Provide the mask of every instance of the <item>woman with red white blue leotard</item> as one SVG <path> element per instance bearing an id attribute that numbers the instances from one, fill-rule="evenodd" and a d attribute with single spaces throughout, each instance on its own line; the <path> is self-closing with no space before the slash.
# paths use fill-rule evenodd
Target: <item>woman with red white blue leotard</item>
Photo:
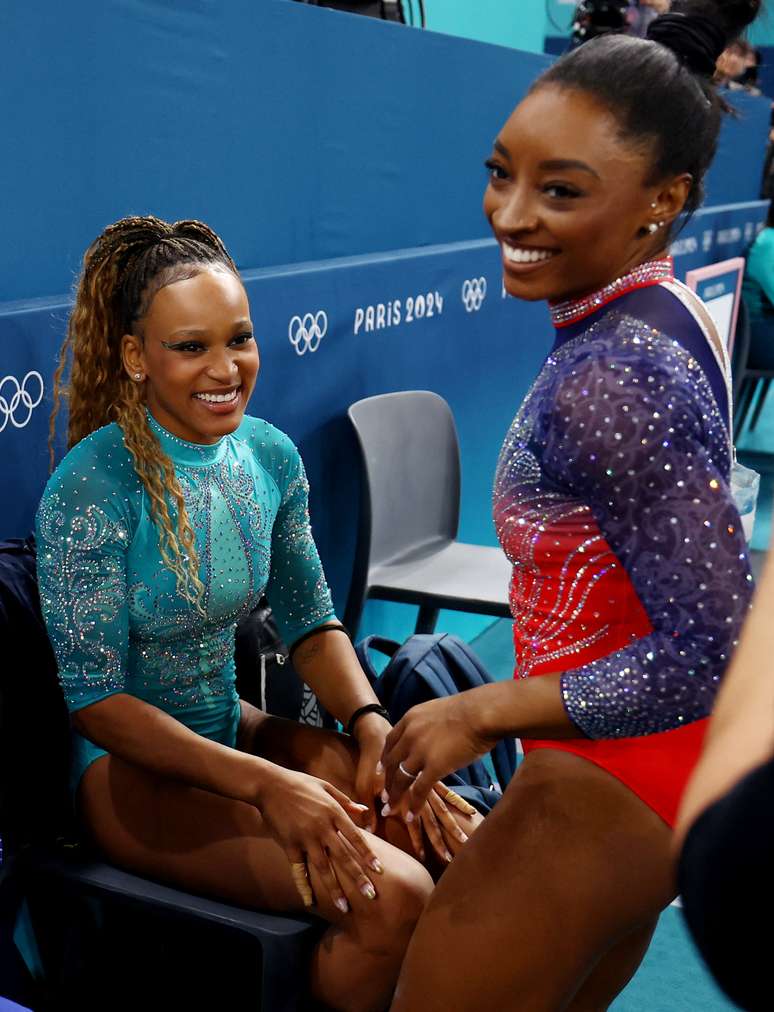
<path id="1" fill-rule="evenodd" d="M 493 142 L 484 208 L 501 250 L 505 288 L 513 297 L 549 301 L 556 341 L 506 436 L 495 475 L 494 518 L 500 543 L 513 566 L 511 591 L 517 678 L 414 707 L 388 735 L 384 756 L 388 811 L 415 812 L 431 783 L 509 734 L 521 737 L 526 756 L 499 804 L 436 888 L 412 938 L 397 987 L 393 1011 L 495 1008 L 540 1012 L 597 1012 L 608 1007 L 639 966 L 662 908 L 675 896 L 670 847 L 678 800 L 699 754 L 707 719 L 754 590 L 744 535 L 732 494 L 727 361 L 703 305 L 675 279 L 667 247 L 681 217 L 701 203 L 701 182 L 714 152 L 722 113 L 710 79 L 715 61 L 729 38 L 756 15 L 756 0 L 677 0 L 671 13 L 652 22 L 647 41 L 617 36 L 596 39 L 558 61 L 540 77 Z M 448 953 L 465 953 L 465 977 L 448 973 Z"/>

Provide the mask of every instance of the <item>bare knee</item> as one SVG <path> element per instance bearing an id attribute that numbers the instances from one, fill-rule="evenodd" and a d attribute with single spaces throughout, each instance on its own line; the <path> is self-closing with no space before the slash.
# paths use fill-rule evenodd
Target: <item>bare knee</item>
<path id="1" fill-rule="evenodd" d="M 425 908 L 434 886 L 431 876 L 423 866 L 409 856 L 394 854 L 384 877 L 377 881 L 378 899 L 360 905 L 355 927 L 360 940 L 366 949 L 374 954 L 402 954 L 407 946 L 416 924 Z"/>

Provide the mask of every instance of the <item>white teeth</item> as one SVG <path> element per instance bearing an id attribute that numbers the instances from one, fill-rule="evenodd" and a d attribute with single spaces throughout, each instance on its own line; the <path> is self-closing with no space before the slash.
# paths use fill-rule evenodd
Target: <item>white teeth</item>
<path id="1" fill-rule="evenodd" d="M 211 403 L 223 403 L 232 402 L 236 400 L 239 394 L 239 389 L 237 389 L 227 394 L 220 394 L 198 393 L 194 394 L 195 398 Z"/>
<path id="2" fill-rule="evenodd" d="M 510 262 L 523 264 L 530 263 L 535 263 L 547 260 L 551 258 L 556 254 L 552 251 L 521 248 L 513 247 L 503 243 L 503 249 L 505 256 Z"/>

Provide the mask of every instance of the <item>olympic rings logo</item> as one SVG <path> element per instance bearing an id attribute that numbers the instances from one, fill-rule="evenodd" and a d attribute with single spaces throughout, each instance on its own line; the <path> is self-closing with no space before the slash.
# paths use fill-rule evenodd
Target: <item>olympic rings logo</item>
<path id="1" fill-rule="evenodd" d="M 486 278 L 482 276 L 478 278 L 470 279 L 465 280 L 462 286 L 461 297 L 466 310 L 469 313 L 480 310 L 487 293 L 487 285 Z"/>
<path id="2" fill-rule="evenodd" d="M 307 352 L 314 353 L 318 348 L 322 339 L 326 335 L 328 327 L 328 320 L 326 312 L 321 310 L 314 314 L 307 313 L 302 317 L 294 314 L 289 323 L 288 332 L 288 339 L 298 355 L 303 355 Z"/>
<path id="3" fill-rule="evenodd" d="M 13 427 L 21 429 L 27 425 L 30 420 L 33 411 L 42 401 L 44 390 L 44 384 L 41 375 L 35 370 L 28 372 L 20 384 L 15 376 L 5 376 L 0 382 L 0 433 L 4 430 L 10 422 Z"/>

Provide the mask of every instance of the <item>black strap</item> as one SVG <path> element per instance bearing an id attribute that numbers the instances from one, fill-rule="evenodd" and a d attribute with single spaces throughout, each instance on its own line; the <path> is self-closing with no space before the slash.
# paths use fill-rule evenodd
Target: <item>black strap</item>
<path id="1" fill-rule="evenodd" d="M 363 716 L 369 713 L 377 713 L 389 722 L 390 719 L 388 711 L 379 703 L 370 703 L 356 709 L 350 717 L 345 729 L 346 733 L 351 736 L 353 734 L 354 728 L 358 720 Z"/>

